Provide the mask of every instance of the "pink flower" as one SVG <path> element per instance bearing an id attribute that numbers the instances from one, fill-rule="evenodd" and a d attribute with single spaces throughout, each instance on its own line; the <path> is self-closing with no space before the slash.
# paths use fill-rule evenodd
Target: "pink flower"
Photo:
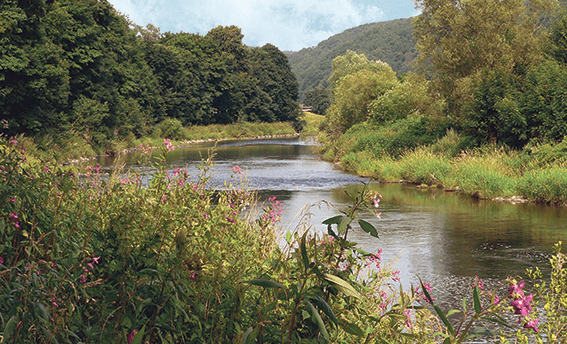
<path id="1" fill-rule="evenodd" d="M 233 173 L 240 174 L 242 174 L 241 167 L 240 169 L 239 165 L 237 165 L 232 168 Z"/>
<path id="2" fill-rule="evenodd" d="M 86 281 L 86 276 L 82 274 L 80 276 L 80 283 L 85 283 Z"/>
<path id="3" fill-rule="evenodd" d="M 170 151 L 174 150 L 175 148 L 175 146 L 170 142 L 166 139 L 164 139 L 164 145 L 165 145 L 167 150 Z"/>
<path id="4" fill-rule="evenodd" d="M 408 328 L 411 328 L 412 326 L 410 314 L 410 309 L 407 309 L 402 313 L 407 316 L 408 320 L 404 323 Z"/>
<path id="5" fill-rule="evenodd" d="M 530 328 L 534 330 L 536 332 L 538 332 L 538 330 L 537 326 L 539 322 L 539 320 L 538 319 L 534 319 L 529 321 L 524 325 L 524 328 Z"/>
<path id="6" fill-rule="evenodd" d="M 520 281 L 520 283 L 513 285 L 512 285 L 508 288 L 508 292 L 509 294 L 508 298 L 515 298 L 515 299 L 519 298 L 523 298 L 524 296 L 523 290 L 524 286 L 524 282 L 522 281 Z"/>
<path id="7" fill-rule="evenodd" d="M 533 294 L 529 294 L 529 295 L 522 299 L 517 299 L 512 302 L 511 305 L 515 310 L 515 314 L 519 314 L 522 316 L 527 316 L 532 309 L 530 302 L 531 302 L 533 298 Z"/>
<path id="8" fill-rule="evenodd" d="M 4 260 L 1 256 L 0 259 L 0 264 L 4 264 Z"/>
<path id="9" fill-rule="evenodd" d="M 11 220 L 16 222 L 19 218 L 16 212 L 12 212 L 9 217 Z"/>
<path id="10" fill-rule="evenodd" d="M 128 336 L 127 341 L 128 339 L 128 344 L 130 344 L 133 340 L 138 332 L 137 330 L 133 330 Z"/>
<path id="11" fill-rule="evenodd" d="M 189 279 L 195 280 L 196 278 L 196 273 L 193 271 L 191 271 L 189 275 Z"/>
<path id="12" fill-rule="evenodd" d="M 376 209 L 377 207 L 378 209 L 379 205 L 380 200 L 378 199 L 373 199 L 372 202 Z"/>
<path id="13" fill-rule="evenodd" d="M 10 202 L 15 203 L 16 203 L 16 198 L 14 195 L 10 200 Z"/>

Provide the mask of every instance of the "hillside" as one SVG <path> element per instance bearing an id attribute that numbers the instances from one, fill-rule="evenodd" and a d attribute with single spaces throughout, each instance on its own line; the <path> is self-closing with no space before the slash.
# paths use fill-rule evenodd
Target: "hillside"
<path id="1" fill-rule="evenodd" d="M 352 50 L 358 53 L 363 53 L 371 60 L 379 59 L 387 63 L 399 74 L 407 72 L 411 69 L 411 63 L 417 54 L 413 37 L 412 18 L 408 18 L 362 25 L 345 31 L 330 38 L 320 43 L 315 47 L 306 48 L 296 52 L 286 52 L 293 71 L 298 79 L 300 95 L 304 92 L 322 84 L 326 85 L 332 70 L 332 62 L 335 57 L 345 54 L 347 50 Z"/>

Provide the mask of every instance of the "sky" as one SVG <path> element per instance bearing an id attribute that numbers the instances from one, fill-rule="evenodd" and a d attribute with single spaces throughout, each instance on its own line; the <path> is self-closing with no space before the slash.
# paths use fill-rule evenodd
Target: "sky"
<path id="1" fill-rule="evenodd" d="M 136 24 L 143 26 L 150 24 L 160 28 L 162 32 L 176 32 L 196 33 L 204 35 L 214 27 L 235 25 L 241 29 L 244 36 L 243 43 L 249 46 L 262 46 L 269 42 L 283 51 L 298 51 L 304 48 L 314 46 L 333 35 L 363 24 L 411 17 L 419 14 L 411 0 L 237 0 L 108 0 L 115 8 Z"/>

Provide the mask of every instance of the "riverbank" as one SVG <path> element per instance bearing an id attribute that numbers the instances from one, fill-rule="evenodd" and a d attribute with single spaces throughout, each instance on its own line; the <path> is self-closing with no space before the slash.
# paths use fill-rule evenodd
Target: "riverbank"
<path id="1" fill-rule="evenodd" d="M 290 123 L 286 122 L 268 123 L 252 123 L 246 122 L 233 124 L 183 127 L 174 123 L 174 127 L 166 121 L 156 126 L 151 134 L 138 138 L 131 136 L 101 145 L 97 145 L 87 138 L 70 135 L 65 138 L 54 138 L 49 136 L 32 138 L 21 135 L 14 138 L 25 146 L 29 161 L 47 161 L 54 160 L 63 165 L 67 165 L 83 161 L 92 160 L 102 156 L 113 156 L 135 151 L 140 149 L 140 145 L 152 147 L 162 146 L 165 138 L 176 146 L 188 146 L 201 143 L 239 139 L 251 139 L 293 137 L 299 135 Z"/>
<path id="2" fill-rule="evenodd" d="M 400 149 L 394 154 L 393 150 L 388 148 L 394 139 L 379 137 L 379 130 L 366 124 L 362 124 L 354 127 L 337 140 L 330 142 L 328 138 L 322 138 L 323 145 L 321 152 L 326 160 L 339 164 L 344 170 L 384 182 L 397 182 L 402 181 L 424 187 L 436 187 L 451 191 L 460 191 L 480 199 L 488 199 L 500 201 L 523 202 L 530 201 L 563 206 L 567 204 L 567 143 L 529 145 L 521 150 L 513 150 L 503 146 L 489 145 L 473 148 L 458 148 L 464 146 L 465 138 L 451 131 L 441 138 L 431 143 L 412 148 Z M 390 137 L 396 138 L 390 133 Z"/>

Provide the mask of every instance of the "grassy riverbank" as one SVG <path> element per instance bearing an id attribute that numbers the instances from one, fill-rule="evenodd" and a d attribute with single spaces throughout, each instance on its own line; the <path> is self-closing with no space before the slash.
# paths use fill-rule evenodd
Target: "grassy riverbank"
<path id="1" fill-rule="evenodd" d="M 167 120 L 154 127 L 150 135 L 137 138 L 132 135 L 123 139 L 118 138 L 103 147 L 92 144 L 89 138 L 72 135 L 57 137 L 47 136 L 31 138 L 21 135 L 15 138 L 24 145 L 30 158 L 44 161 L 54 159 L 61 163 L 97 156 L 119 154 L 124 151 L 139 148 L 141 144 L 145 146 L 156 147 L 163 145 L 164 139 L 170 140 L 174 145 L 189 144 L 194 141 L 254 138 L 258 137 L 285 136 L 297 135 L 291 123 L 287 122 L 267 123 L 252 123 L 246 122 L 233 124 L 183 127 L 179 121 L 173 120 Z"/>
<path id="2" fill-rule="evenodd" d="M 548 144 L 529 145 L 520 150 L 512 150 L 503 146 L 487 145 L 475 148 L 467 148 L 467 138 L 450 131 L 440 139 L 434 140 L 426 136 L 421 138 L 404 131 L 396 131 L 388 127 L 379 128 L 366 123 L 362 123 L 353 127 L 335 142 L 325 142 L 325 138 L 320 139 L 324 143 L 323 152 L 325 159 L 338 163 L 346 170 L 382 181 L 393 182 L 403 181 L 429 187 L 439 187 L 451 190 L 458 190 L 477 197 L 491 199 L 498 198 L 519 200 L 523 199 L 552 204 L 567 204 L 567 141 L 552 145 Z"/>

